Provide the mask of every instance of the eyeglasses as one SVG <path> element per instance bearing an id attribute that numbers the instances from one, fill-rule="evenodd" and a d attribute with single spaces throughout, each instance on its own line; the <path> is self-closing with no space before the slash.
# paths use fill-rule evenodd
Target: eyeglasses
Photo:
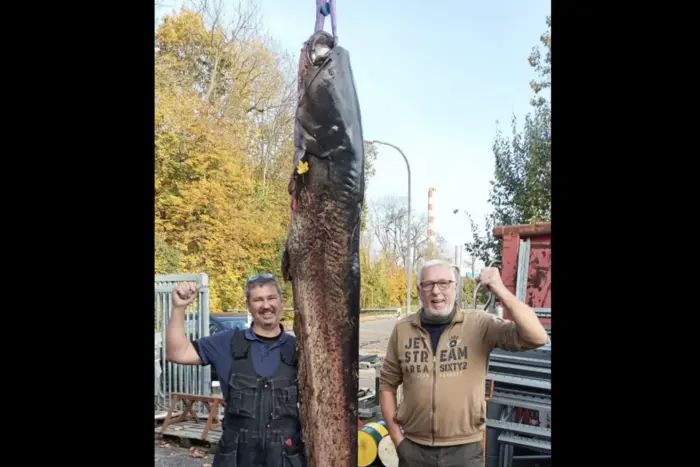
<path id="1" fill-rule="evenodd" d="M 434 282 L 430 281 L 422 282 L 421 281 L 420 286 L 423 291 L 432 291 L 436 284 L 440 290 L 445 291 L 451 284 L 456 282 L 454 281 L 443 280 L 445 281 L 438 281 Z"/>
<path id="2" fill-rule="evenodd" d="M 275 279 L 274 275 L 270 273 L 263 273 L 261 274 L 257 274 L 249 277 L 247 281 L 249 283 L 251 283 L 260 280 L 270 280 Z"/>

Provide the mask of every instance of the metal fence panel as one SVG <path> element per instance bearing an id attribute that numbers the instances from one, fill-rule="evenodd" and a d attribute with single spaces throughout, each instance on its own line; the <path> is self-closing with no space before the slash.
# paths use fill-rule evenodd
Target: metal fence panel
<path id="1" fill-rule="evenodd" d="M 183 365 L 166 362 L 167 344 L 166 339 L 168 323 L 171 317 L 172 297 L 172 290 L 175 286 L 188 282 L 195 283 L 198 288 L 198 295 L 194 302 L 188 307 L 185 317 L 185 330 L 188 341 L 194 341 L 209 334 L 209 297 L 208 276 L 203 273 L 195 275 L 155 275 L 155 287 L 154 291 L 155 307 L 155 333 L 160 336 L 160 349 L 158 349 L 158 338 L 156 338 L 156 351 L 160 350 L 159 355 L 161 370 L 159 375 L 156 371 L 155 402 L 155 411 L 168 410 L 171 400 L 171 393 L 176 392 L 204 395 L 211 395 L 211 370 L 209 366 Z"/>

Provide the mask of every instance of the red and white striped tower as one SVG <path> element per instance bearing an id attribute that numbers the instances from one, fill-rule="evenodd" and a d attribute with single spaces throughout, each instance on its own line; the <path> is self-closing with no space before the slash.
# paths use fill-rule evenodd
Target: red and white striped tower
<path id="1" fill-rule="evenodd" d="M 435 219 L 434 209 L 435 205 L 435 196 L 436 188 L 429 188 L 428 193 L 428 242 L 431 247 L 435 247 L 436 240 Z"/>

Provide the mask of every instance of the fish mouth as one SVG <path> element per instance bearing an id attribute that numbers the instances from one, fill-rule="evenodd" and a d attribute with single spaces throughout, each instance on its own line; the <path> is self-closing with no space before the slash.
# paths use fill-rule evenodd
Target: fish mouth
<path id="1" fill-rule="evenodd" d="M 324 31 L 317 31 L 309 40 L 309 45 L 307 49 L 307 54 L 309 62 L 315 66 L 321 66 L 328 58 L 334 47 L 334 41 L 331 35 Z"/>

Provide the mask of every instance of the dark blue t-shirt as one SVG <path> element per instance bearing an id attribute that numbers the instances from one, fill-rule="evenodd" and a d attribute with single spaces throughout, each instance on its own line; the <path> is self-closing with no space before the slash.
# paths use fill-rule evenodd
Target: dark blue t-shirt
<path id="1" fill-rule="evenodd" d="M 432 350 L 434 355 L 436 355 L 438 343 L 441 336 L 444 331 L 451 323 L 439 324 L 429 324 L 421 321 L 421 326 L 429 333 Z"/>
<path id="2" fill-rule="evenodd" d="M 219 381 L 223 399 L 227 400 L 229 389 L 228 384 L 231 370 L 232 358 L 232 338 L 235 330 L 226 330 L 199 339 L 193 343 L 204 365 L 213 365 L 219 377 Z M 295 338 L 282 330 L 281 334 L 275 339 L 260 337 L 255 334 L 251 328 L 245 329 L 245 338 L 252 343 L 250 349 L 256 372 L 262 377 L 270 377 L 275 373 L 280 362 L 280 347 L 290 339 Z"/>

